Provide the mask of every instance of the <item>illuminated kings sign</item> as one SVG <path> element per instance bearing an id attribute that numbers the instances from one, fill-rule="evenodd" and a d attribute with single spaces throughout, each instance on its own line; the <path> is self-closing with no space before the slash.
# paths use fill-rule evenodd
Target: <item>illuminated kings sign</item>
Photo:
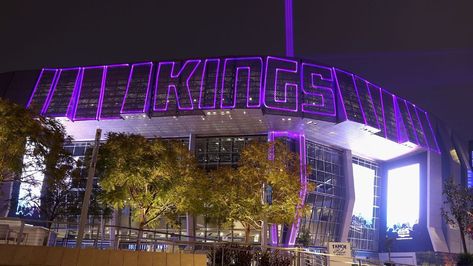
<path id="1" fill-rule="evenodd" d="M 412 143 L 439 152 L 438 146 L 427 112 L 407 101 L 355 75 L 336 68 L 318 65 L 304 60 L 268 56 L 254 57 L 194 59 L 182 61 L 153 62 L 70 68 L 42 68 L 27 106 L 43 115 L 68 118 L 72 121 L 93 120 L 122 119 L 137 116 L 149 116 L 153 117 L 183 115 L 203 115 L 205 110 L 228 109 L 260 109 L 266 114 L 293 116 L 335 122 L 352 121 L 373 129 L 377 135 L 399 143 Z"/>

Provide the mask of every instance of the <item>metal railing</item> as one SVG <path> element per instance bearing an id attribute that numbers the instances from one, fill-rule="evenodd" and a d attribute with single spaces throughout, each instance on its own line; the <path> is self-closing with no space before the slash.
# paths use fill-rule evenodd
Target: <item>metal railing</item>
<path id="1" fill-rule="evenodd" d="M 99 249 L 113 249 L 136 250 L 154 252 L 189 253 L 208 254 L 208 265 L 230 265 L 235 258 L 235 253 L 246 252 L 252 259 L 252 265 L 256 265 L 255 262 L 265 251 L 289 259 L 292 266 L 326 266 L 330 260 L 334 261 L 343 259 L 323 252 L 316 252 L 300 247 L 289 248 L 285 247 L 266 246 L 263 250 L 259 244 L 247 244 L 240 242 L 223 241 L 219 235 L 212 240 L 207 237 L 195 236 L 179 233 L 179 230 L 160 230 L 146 229 L 142 230 L 142 238 L 138 242 L 139 228 L 92 223 L 87 224 L 81 247 L 93 247 Z M 0 224 L 8 224 L 9 228 L 26 237 L 18 238 L 13 242 L 6 240 L 6 244 L 51 246 L 76 247 L 78 227 L 77 223 L 43 221 L 22 219 L 0 218 Z M 382 261 L 358 259 L 349 259 L 352 265 L 384 265 Z"/>

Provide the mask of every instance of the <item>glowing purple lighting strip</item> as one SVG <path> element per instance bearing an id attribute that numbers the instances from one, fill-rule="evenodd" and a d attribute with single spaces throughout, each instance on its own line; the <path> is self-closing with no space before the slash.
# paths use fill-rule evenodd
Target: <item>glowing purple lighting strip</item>
<path id="1" fill-rule="evenodd" d="M 305 137 L 303 134 L 285 131 L 270 131 L 269 134 L 269 140 L 274 141 L 276 137 L 287 137 L 298 140 L 299 144 L 300 173 L 300 178 L 301 188 L 299 193 L 299 197 L 302 203 L 296 207 L 295 222 L 291 226 L 291 228 L 287 244 L 291 246 L 295 244 L 296 237 L 299 229 L 301 218 L 300 210 L 302 209 L 305 203 L 305 199 L 307 192 L 307 179 L 305 170 L 306 168 L 306 150 Z M 277 225 L 272 224 L 271 229 L 271 243 L 276 246 L 278 242 L 277 229 Z"/>
<path id="2" fill-rule="evenodd" d="M 416 116 L 419 122 L 419 124 L 424 136 L 423 135 L 426 144 L 427 146 L 428 147 L 429 147 L 429 143 L 426 135 L 424 127 L 423 128 L 422 122 L 419 116 L 418 111 L 418 107 L 417 107 L 414 105 L 413 105 L 415 113 L 416 113 Z"/>
<path id="3" fill-rule="evenodd" d="M 149 106 L 149 102 L 148 98 L 149 96 L 149 92 L 152 75 L 153 63 L 151 62 L 147 62 L 143 63 L 137 63 L 132 65 L 131 68 L 128 80 L 127 85 L 126 91 L 124 97 L 120 111 L 120 114 L 144 113 L 148 110 Z M 144 103 L 142 111 L 124 111 L 129 90 L 131 84 L 134 71 L 134 68 L 137 67 L 141 66 L 145 66 L 150 64 L 150 68 L 148 78 L 147 86 L 145 96 Z"/>
<path id="4" fill-rule="evenodd" d="M 175 92 L 176 101 L 179 110 L 194 110 L 192 95 L 189 86 L 189 81 L 199 66 L 202 60 L 187 60 L 176 75 L 173 74 L 175 65 L 176 62 L 160 62 L 158 66 L 158 70 L 156 75 L 155 90 L 154 104 L 153 109 L 155 111 L 168 111 L 169 96 L 171 88 L 173 88 Z M 173 79 L 177 79 L 182 73 L 186 67 L 190 63 L 195 63 L 194 67 L 188 76 L 186 80 L 186 88 L 189 99 L 190 107 L 182 107 L 180 101 L 178 88 L 177 88 L 176 84 L 168 84 L 167 89 L 167 93 L 165 101 L 165 108 L 157 108 L 156 105 L 158 94 L 159 79 L 160 75 L 161 66 L 168 64 L 171 64 L 171 70 L 170 77 Z M 168 82 L 171 83 L 172 81 Z"/>
<path id="5" fill-rule="evenodd" d="M 397 135 L 398 143 L 402 143 L 406 141 L 406 140 L 401 138 L 403 133 L 404 133 L 407 134 L 403 137 L 406 137 L 408 141 L 409 139 L 407 132 L 407 129 L 405 124 L 401 116 L 400 109 L 398 105 L 398 101 L 397 96 L 393 95 L 393 107 L 396 121 Z M 403 128 L 400 126 L 403 125 L 404 127 L 404 132 L 403 132 Z"/>
<path id="6" fill-rule="evenodd" d="M 373 108 L 373 110 L 376 120 L 378 128 L 378 129 L 382 129 L 381 128 L 380 122 L 378 117 L 378 113 L 375 103 L 374 105 L 374 100 L 372 96 L 370 86 L 380 89 L 375 85 L 366 80 L 364 80 L 367 86 L 368 95 L 369 95 Z M 384 117 L 383 119 L 383 124 L 384 122 Z"/>
<path id="7" fill-rule="evenodd" d="M 438 152 L 436 153 L 441 153 L 439 148 L 438 143 L 436 139 L 436 136 L 431 124 L 428 114 L 426 111 L 423 111 L 426 117 L 426 119 L 430 128 L 432 136 L 433 139 L 436 146 L 434 151 Z"/>
<path id="8" fill-rule="evenodd" d="M 348 117 L 344 101 L 343 102 L 343 98 L 337 75 L 337 69 L 332 67 L 332 71 L 335 81 L 337 89 L 338 95 L 339 100 L 342 107 L 342 109 L 344 113 L 344 118 L 347 119 L 348 119 Z"/>
<path id="9" fill-rule="evenodd" d="M 285 0 L 285 22 L 286 52 L 286 56 L 291 57 L 295 56 L 294 55 L 294 49 L 293 28 L 293 4 L 292 0 Z"/>
<path id="10" fill-rule="evenodd" d="M 306 161 L 306 153 L 305 136 L 301 134 L 299 137 L 300 162 L 300 164 L 301 189 L 299 195 L 301 201 L 300 205 L 296 207 L 296 215 L 297 219 L 295 223 L 292 224 L 291 231 L 289 237 L 289 245 L 292 246 L 295 244 L 296 239 L 299 229 L 301 219 L 301 215 L 300 210 L 304 207 L 306 194 L 307 194 L 307 181 L 305 169 Z"/>
<path id="11" fill-rule="evenodd" d="M 108 116 L 106 117 L 102 116 L 102 111 L 104 99 L 107 89 L 107 81 L 109 72 L 109 68 L 110 69 L 117 67 L 129 67 L 129 64 L 116 64 L 112 65 L 109 65 L 105 66 L 103 75 L 102 79 L 102 83 L 101 92 L 99 99 L 99 107 L 100 109 L 98 113 L 100 117 L 96 120 L 110 120 L 119 119 L 121 118 L 118 113 L 116 116 Z M 125 90 L 125 94 L 123 96 L 122 103 L 124 98 L 125 99 L 126 92 Z M 113 88 L 111 89 L 115 89 L 117 88 Z"/>
<path id="12" fill-rule="evenodd" d="M 316 77 L 321 80 L 329 82 L 333 82 L 333 74 L 330 68 L 306 63 L 301 63 L 301 88 L 305 96 L 317 96 L 322 98 L 322 104 L 318 104 L 302 103 L 301 110 L 306 113 L 328 116 L 332 116 L 332 117 L 336 116 L 335 94 L 334 93 L 333 88 L 323 86 L 315 85 L 314 81 Z M 328 78 L 323 77 L 322 74 L 310 72 L 310 86 L 312 89 L 328 91 L 331 96 L 332 100 L 332 112 L 323 112 L 307 110 L 311 107 L 318 107 L 322 108 L 326 107 L 326 101 L 325 96 L 321 93 L 307 91 L 305 87 L 305 81 L 304 76 L 306 72 L 304 71 L 306 67 L 317 68 L 322 68 L 328 70 L 331 76 Z"/>
<path id="13" fill-rule="evenodd" d="M 351 75 L 354 88 L 355 91 L 357 96 L 358 102 L 363 119 L 365 125 L 367 125 L 367 121 L 363 106 L 359 95 L 358 88 L 356 83 L 355 76 L 353 74 L 349 74 Z"/>
<path id="14" fill-rule="evenodd" d="M 68 109 L 68 113 L 67 117 L 72 121 L 75 121 L 75 117 L 79 100 L 78 101 L 82 85 L 82 81 L 84 73 L 84 69 L 82 66 L 79 70 L 78 77 L 76 81 L 72 98 L 73 98 L 69 103 Z"/>
<path id="15" fill-rule="evenodd" d="M 26 107 L 29 108 L 34 97 L 37 89 L 39 85 L 39 81 L 40 82 L 42 77 L 45 70 L 44 67 L 41 71 L 39 76 L 37 80 L 33 89 L 33 91 L 27 103 Z"/>
<path id="16" fill-rule="evenodd" d="M 419 120 L 419 124 L 420 124 L 423 130 L 426 143 L 429 148 L 430 149 L 438 153 L 441 153 L 436 139 L 435 133 L 433 130 L 429 117 L 427 112 L 414 105 L 416 113 L 417 116 Z M 422 124 L 422 120 L 420 118 L 418 113 L 419 111 L 423 113 L 425 115 L 425 119 L 430 129 L 430 133 L 435 145 L 435 147 L 431 147 L 427 137 L 426 130 L 423 126 Z"/>
<path id="17" fill-rule="evenodd" d="M 67 71 L 77 71 L 76 78 L 75 76 L 74 86 L 71 92 L 71 97 L 64 113 L 49 114 L 50 116 L 57 117 L 65 117 L 70 118 L 71 106 L 75 100 L 74 94 L 77 86 L 77 83 L 79 79 L 81 71 L 81 67 L 75 67 L 73 68 L 67 68 L 61 69 L 62 71 L 61 75 L 62 74 Z M 54 89 L 56 94 L 57 86 L 59 86 L 61 80 L 59 79 Z M 51 98 L 51 101 L 54 97 L 54 93 Z M 48 110 L 50 106 L 50 103 L 48 103 Z M 47 108 L 46 111 L 47 113 Z"/>
<path id="18" fill-rule="evenodd" d="M 100 120 L 103 103 L 103 99 L 105 91 L 106 82 L 107 76 L 108 66 L 104 66 L 102 74 L 102 80 L 101 85 L 99 98 L 97 110 L 96 119 L 99 120 Z"/>
<path id="19" fill-rule="evenodd" d="M 298 99 L 298 84 L 294 83 L 284 82 L 285 97 L 284 101 L 278 100 L 276 96 L 277 94 L 279 72 L 291 73 L 296 74 L 298 73 L 298 62 L 294 60 L 291 60 L 280 58 L 268 56 L 267 59 L 265 71 L 264 91 L 263 95 L 264 101 L 264 105 L 266 108 L 285 111 L 293 112 L 297 112 L 299 104 Z M 273 62 L 279 62 L 277 61 L 287 62 L 295 65 L 295 69 L 284 69 L 276 67 L 274 78 L 274 83 L 271 83 L 272 87 L 273 93 L 272 97 L 274 102 L 268 102 L 267 98 L 268 92 L 268 83 L 267 78 L 269 65 Z M 274 103 L 286 103 L 288 98 L 287 96 L 288 86 L 294 87 L 295 95 L 295 109 L 274 106 L 270 106 Z"/>
<path id="20" fill-rule="evenodd" d="M 420 144 L 417 134 L 414 121 L 411 114 L 409 109 L 408 106 L 407 101 L 404 99 L 403 99 L 405 107 L 411 121 L 412 125 L 412 130 L 415 132 L 413 132 L 416 139 L 416 144 L 419 145 L 420 145 Z"/>
<path id="21" fill-rule="evenodd" d="M 387 135 L 387 129 L 386 125 L 387 123 L 385 113 L 384 105 L 383 94 L 384 96 L 382 88 L 379 88 L 380 98 L 381 107 L 383 119 L 384 125 L 384 134 L 386 139 L 388 138 Z"/>
<path id="22" fill-rule="evenodd" d="M 366 115 L 365 115 L 359 95 L 356 83 L 354 74 L 338 69 L 335 69 L 334 67 L 335 74 L 336 76 L 336 72 L 339 72 L 344 74 L 348 76 L 350 76 L 352 82 L 353 88 L 357 96 L 357 100 L 361 113 L 365 125 L 367 124 Z M 337 78 L 337 86 L 339 90 L 339 93 L 341 101 L 345 114 L 347 114 L 345 107 L 344 96 L 341 89 Z M 347 118 L 348 120 L 348 115 Z"/>
<path id="23" fill-rule="evenodd" d="M 206 59 L 204 62 L 204 66 L 202 74 L 201 84 L 199 96 L 199 106 L 198 104 L 199 109 L 215 109 L 216 107 L 217 95 L 219 76 L 220 63 L 220 59 Z M 206 88 L 206 75 L 208 75 L 207 71 L 208 63 L 213 61 L 217 63 L 215 75 L 216 75 L 215 79 L 215 83 L 213 89 L 213 105 L 208 106 L 204 106 L 205 98 L 203 97 L 203 93 Z"/>
<path id="24" fill-rule="evenodd" d="M 82 75 L 83 69 L 84 68 L 80 67 L 75 69 L 79 70 L 78 71 L 75 82 L 73 91 L 72 92 L 72 96 L 69 102 L 66 112 L 66 117 L 70 119 L 72 122 L 73 114 L 74 109 L 73 111 L 74 106 L 76 103 L 77 95 L 77 91 L 80 85 L 80 79 Z"/>
<path id="25" fill-rule="evenodd" d="M 45 114 L 48 108 L 52 98 L 58 82 L 62 72 L 62 69 L 58 69 L 60 70 L 56 70 L 47 96 L 46 99 L 45 103 L 44 103 L 42 108 L 40 114 L 43 115 Z"/>
<path id="26" fill-rule="evenodd" d="M 236 108 L 238 84 L 240 75 L 239 74 L 240 69 L 245 69 L 247 72 L 246 103 L 246 108 L 259 108 L 261 105 L 261 97 L 262 99 L 261 90 L 262 86 L 263 74 L 262 67 L 263 69 L 263 61 L 261 57 L 243 57 L 241 58 L 228 58 L 224 60 L 223 72 L 222 76 L 221 103 L 220 105 L 221 109 L 232 109 Z M 225 91 L 227 90 L 226 85 L 225 78 L 231 75 L 227 75 L 227 65 L 231 62 L 235 62 L 236 66 L 235 79 L 233 91 L 233 105 L 225 105 L 224 99 Z M 251 91 L 250 82 L 252 70 L 250 66 L 244 66 L 244 64 L 238 65 L 238 62 L 246 62 L 246 61 L 250 64 L 258 61 L 260 66 L 259 69 L 255 69 L 254 71 L 259 71 L 259 88 L 257 98 L 257 104 L 252 104 L 250 99 L 252 99 L 251 95 Z"/>
<path id="27" fill-rule="evenodd" d="M 46 105 L 48 98 L 50 97 L 51 91 L 54 87 L 57 75 L 58 69 L 43 68 L 41 71 L 34 88 L 26 107 L 29 108 L 36 94 L 37 89 L 39 86 L 42 78 L 45 71 L 54 71 L 54 75 L 47 95 L 45 99 L 45 101 L 41 107 L 40 114 L 43 114 L 43 110 L 45 105 Z"/>
<path id="28" fill-rule="evenodd" d="M 80 80 L 79 86 L 77 91 L 76 100 L 76 101 L 72 118 L 73 121 L 87 120 L 91 120 L 90 119 L 86 117 L 84 118 L 80 118 L 76 117 L 77 113 L 77 109 L 80 102 L 80 97 L 82 92 L 83 78 L 84 80 L 85 71 L 91 69 L 97 69 L 101 68 L 102 70 L 102 78 L 101 82 L 100 95 L 101 93 L 104 85 L 103 74 L 105 66 L 92 66 L 90 67 L 84 67 L 82 70 L 82 74 Z M 99 110 L 99 106 L 97 106 L 96 116 L 95 120 L 98 120 Z"/>

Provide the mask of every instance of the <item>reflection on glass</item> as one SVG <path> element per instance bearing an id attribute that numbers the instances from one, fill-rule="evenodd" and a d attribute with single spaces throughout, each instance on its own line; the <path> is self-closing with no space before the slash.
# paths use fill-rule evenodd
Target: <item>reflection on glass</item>
<path id="1" fill-rule="evenodd" d="M 373 222 L 373 206 L 374 192 L 375 170 L 357 164 L 353 164 L 354 190 L 355 188 L 355 201 L 354 205 L 352 223 L 355 223 L 365 227 L 371 227 Z"/>

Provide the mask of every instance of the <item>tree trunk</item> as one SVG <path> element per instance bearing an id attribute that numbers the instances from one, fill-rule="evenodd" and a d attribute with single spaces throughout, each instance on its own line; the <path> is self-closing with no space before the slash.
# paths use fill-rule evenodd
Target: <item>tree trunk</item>
<path id="1" fill-rule="evenodd" d="M 468 250 L 467 249 L 465 237 L 464 230 L 463 226 L 459 226 L 461 239 L 462 241 L 463 251 L 464 253 L 468 253 Z"/>
<path id="2" fill-rule="evenodd" d="M 113 214 L 114 220 L 114 227 L 111 227 L 114 229 L 113 232 L 115 234 L 113 238 L 113 249 L 118 249 L 119 245 L 119 241 L 121 229 L 122 210 L 121 208 L 116 209 Z"/>
<path id="3" fill-rule="evenodd" d="M 251 227 L 248 225 L 246 225 L 245 228 L 245 242 L 246 244 L 250 244 L 250 235 Z"/>
<path id="4" fill-rule="evenodd" d="M 46 246 L 49 246 L 49 244 L 51 233 L 52 222 L 49 222 L 47 226 L 47 233 L 48 231 L 46 238 L 45 237 Z"/>
<path id="5" fill-rule="evenodd" d="M 141 250 L 141 241 L 143 233 L 144 225 L 144 224 L 142 221 L 139 225 L 139 229 L 138 233 L 136 246 L 135 250 Z"/>

